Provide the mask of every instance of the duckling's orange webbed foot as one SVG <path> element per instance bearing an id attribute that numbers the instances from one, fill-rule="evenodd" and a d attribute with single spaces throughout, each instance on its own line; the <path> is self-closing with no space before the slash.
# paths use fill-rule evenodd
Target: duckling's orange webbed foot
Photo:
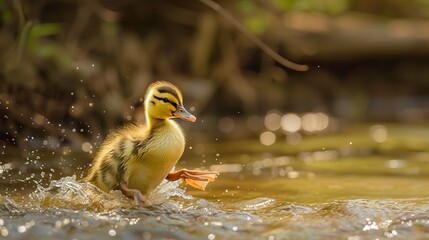
<path id="1" fill-rule="evenodd" d="M 128 184 L 124 181 L 122 181 L 119 186 L 120 189 L 123 194 L 128 197 L 133 199 L 136 205 L 146 204 L 146 201 L 144 197 L 140 191 L 136 189 L 132 189 L 128 188 Z"/>
<path id="2" fill-rule="evenodd" d="M 166 178 L 167 180 L 171 181 L 175 181 L 181 179 L 183 179 L 185 183 L 191 186 L 201 190 L 205 190 L 205 188 L 210 181 L 214 181 L 215 179 L 219 174 L 218 172 L 210 171 L 201 171 L 193 170 L 181 169 L 181 170 L 174 172 L 168 174 Z"/>

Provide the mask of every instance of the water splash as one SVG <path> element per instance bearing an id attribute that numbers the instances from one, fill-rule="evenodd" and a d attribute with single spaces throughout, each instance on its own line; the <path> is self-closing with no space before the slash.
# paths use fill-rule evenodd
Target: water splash
<path id="1" fill-rule="evenodd" d="M 149 204 L 154 205 L 158 205 L 164 203 L 171 197 L 176 196 L 185 199 L 189 200 L 192 199 L 192 196 L 186 194 L 184 189 L 180 188 L 180 185 L 182 181 L 173 181 L 175 182 L 164 180 L 153 192 L 152 191 L 148 197 L 148 200 Z"/>
<path id="2" fill-rule="evenodd" d="M 102 205 L 103 199 L 108 199 L 109 196 L 93 185 L 86 182 L 80 182 L 76 180 L 76 176 L 75 175 L 67 177 L 64 177 L 58 180 L 52 180 L 47 188 L 37 184 L 37 189 L 30 195 L 33 199 L 37 200 L 41 206 L 58 207 L 65 208 L 80 209 L 88 207 L 92 205 L 97 208 L 97 205 Z"/>
<path id="3" fill-rule="evenodd" d="M 244 210 L 250 210 L 254 211 L 261 210 L 267 208 L 271 206 L 275 203 L 275 200 L 271 198 L 261 197 L 260 198 L 256 198 L 240 202 L 236 205 L 240 208 Z"/>
<path id="4" fill-rule="evenodd" d="M 32 199 L 36 200 L 40 206 L 47 207 L 54 207 L 76 209 L 82 210 L 83 209 L 99 211 L 107 211 L 122 208 L 133 208 L 137 207 L 132 200 L 126 197 L 118 190 L 113 190 L 108 193 L 106 193 L 90 183 L 77 180 L 75 175 L 72 176 L 64 177 L 58 180 L 53 180 L 50 182 L 48 187 L 45 187 L 38 185 L 36 190 L 32 193 L 30 195 Z M 170 197 L 175 196 L 185 199 L 192 199 L 192 197 L 185 194 L 185 191 L 179 187 L 180 183 L 179 181 L 175 182 L 163 181 L 148 197 L 148 205 L 158 205 L 167 201 Z"/>

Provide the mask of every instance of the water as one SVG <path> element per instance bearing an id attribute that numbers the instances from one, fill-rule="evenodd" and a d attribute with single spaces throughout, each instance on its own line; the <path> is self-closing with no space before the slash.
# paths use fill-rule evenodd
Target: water
<path id="1" fill-rule="evenodd" d="M 278 141 L 273 146 L 263 146 L 255 141 L 234 142 L 234 146 L 219 141 L 205 144 L 206 151 L 216 150 L 216 159 L 208 160 L 202 165 L 224 171 L 217 180 L 209 184 L 206 192 L 186 187 L 179 182 L 164 182 L 149 198 L 150 206 L 137 206 L 118 191 L 114 191 L 108 194 L 87 183 L 78 181 L 84 169 L 79 157 L 63 157 L 57 162 L 46 154 L 23 165 L 20 158 L 10 157 L 8 163 L 4 164 L 1 172 L 2 193 L 0 197 L 0 235 L 12 239 L 106 239 L 111 238 L 134 239 L 362 239 L 429 239 L 429 189 L 427 185 L 429 169 L 428 139 L 424 136 L 424 129 L 389 127 L 389 140 L 381 144 L 370 141 L 360 128 L 349 134 L 331 136 L 312 136 L 304 139 L 300 145 L 290 146 Z M 195 167 L 194 156 L 188 153 L 178 167 Z"/>

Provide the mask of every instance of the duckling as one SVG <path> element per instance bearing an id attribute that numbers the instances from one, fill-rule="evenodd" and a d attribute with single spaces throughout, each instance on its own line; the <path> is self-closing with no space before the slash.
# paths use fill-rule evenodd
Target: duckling
<path id="1" fill-rule="evenodd" d="M 136 204 L 146 203 L 146 196 L 153 190 L 165 179 L 172 181 L 183 179 L 185 183 L 203 191 L 208 183 L 216 178 L 219 172 L 205 171 L 199 171 L 183 169 L 175 172 L 170 172 L 184 152 L 185 144 L 185 139 L 182 128 L 172 119 L 177 118 L 192 122 L 196 122 L 196 117 L 189 113 L 183 106 L 183 98 L 179 89 L 171 83 L 159 80 L 148 87 L 144 103 L 145 109 L 146 124 L 131 124 L 109 134 L 105 141 L 101 146 L 93 161 L 92 166 L 84 180 L 90 182 L 105 192 L 118 189 L 126 196 L 133 199 Z"/>

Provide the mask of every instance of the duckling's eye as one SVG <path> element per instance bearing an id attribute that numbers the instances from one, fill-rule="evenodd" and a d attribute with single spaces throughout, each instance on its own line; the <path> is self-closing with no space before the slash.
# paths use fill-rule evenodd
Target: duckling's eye
<path id="1" fill-rule="evenodd" d="M 154 96 L 154 98 L 165 103 L 169 103 L 175 107 L 177 107 L 177 104 L 171 101 L 166 97 L 162 98 L 160 97 Z"/>

